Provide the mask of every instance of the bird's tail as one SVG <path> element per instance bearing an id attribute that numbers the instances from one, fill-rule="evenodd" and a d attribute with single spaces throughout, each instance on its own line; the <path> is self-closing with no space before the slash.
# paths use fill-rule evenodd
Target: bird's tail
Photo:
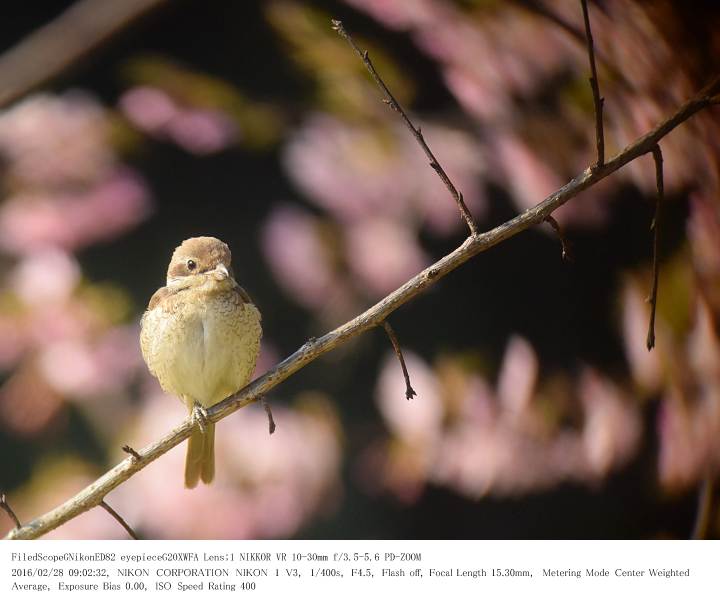
<path id="1" fill-rule="evenodd" d="M 185 471 L 185 484 L 186 488 L 193 488 L 197 485 L 199 480 L 206 484 L 212 483 L 215 473 L 214 446 L 215 438 L 215 423 L 208 423 L 204 428 L 204 432 L 197 427 L 194 427 L 188 442 Z"/>

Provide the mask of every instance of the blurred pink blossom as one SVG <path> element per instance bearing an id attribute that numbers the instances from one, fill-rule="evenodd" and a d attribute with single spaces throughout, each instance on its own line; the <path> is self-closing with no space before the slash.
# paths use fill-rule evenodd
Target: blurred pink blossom
<path id="1" fill-rule="evenodd" d="M 404 223 L 392 220 L 374 219 L 366 219 L 347 228 L 347 259 L 355 275 L 362 281 L 362 285 L 375 295 L 385 295 L 403 283 L 427 265 L 429 260 L 422 250 L 414 234 Z"/>
<path id="2" fill-rule="evenodd" d="M 61 340 L 86 337 L 104 321 L 82 301 L 71 298 L 67 300 L 55 299 L 52 303 L 29 305 L 25 307 L 18 307 L 13 311 L 0 315 L 0 368 L 10 368 L 24 356 L 29 355 L 41 347 Z"/>
<path id="3" fill-rule="evenodd" d="M 463 227 L 457 207 L 442 183 L 430 167 L 411 134 L 401 126 L 392 122 L 386 127 L 373 127 L 368 124 L 353 124 L 320 114 L 311 117 L 287 144 L 285 162 L 289 173 L 311 200 L 329 212 L 342 223 L 351 223 L 369 217 L 384 216 L 412 224 L 415 215 L 436 233 L 446 235 Z M 480 178 L 484 162 L 478 144 L 465 132 L 434 124 L 423 124 L 423 132 L 444 168 L 459 190 L 463 192 L 466 203 L 477 217 L 485 211 L 485 200 Z"/>
<path id="4" fill-rule="evenodd" d="M 178 110 L 176 103 L 166 92 L 158 88 L 149 86 L 138 86 L 123 93 L 118 102 L 119 108 L 130 121 L 137 127 L 153 135 L 160 135 L 175 116 Z"/>
<path id="5" fill-rule="evenodd" d="M 47 344 L 61 340 L 88 337 L 104 324 L 104 319 L 97 314 L 96 309 L 92 309 L 83 301 L 74 298 L 69 300 L 63 305 L 46 305 L 32 309 L 32 312 L 19 318 L 16 322 L 24 331 L 24 336 L 27 346 L 35 350 Z"/>
<path id="6" fill-rule="evenodd" d="M 519 336 L 513 336 L 507 345 L 500 375 L 498 376 L 497 394 L 499 402 L 507 413 L 519 416 L 523 414 L 532 400 L 539 374 L 539 362 L 534 351 L 528 342 Z"/>
<path id="7" fill-rule="evenodd" d="M 685 350 L 680 349 L 674 361 L 678 368 L 669 375 L 658 418 L 658 428 L 660 443 L 659 466 L 660 480 L 667 489 L 685 489 L 720 468 L 720 442 L 717 437 L 720 432 L 720 342 L 714 318 L 706 304 L 701 298 L 696 302 L 693 326 L 688 336 Z"/>
<path id="8" fill-rule="evenodd" d="M 33 252 L 29 255 L 22 258 L 7 278 L 11 288 L 26 305 L 30 306 L 62 303 L 69 298 L 80 280 L 80 269 L 75 258 L 64 251 L 56 248 L 44 248 Z"/>
<path id="9" fill-rule="evenodd" d="M 383 448 L 379 443 L 372 446 L 364 460 L 363 481 L 368 484 L 370 475 L 409 504 L 419 495 L 425 483 L 448 487 L 470 497 L 478 497 L 488 494 L 511 495 L 549 488 L 563 481 L 595 482 L 630 460 L 640 441 L 642 429 L 639 411 L 620 388 L 593 370 L 584 370 L 575 388 L 575 397 L 581 405 L 582 423 L 578 429 L 552 427 L 534 405 L 538 362 L 530 344 L 515 336 L 508 345 L 496 392 L 481 376 L 469 372 L 465 382 L 465 394 L 451 396 L 446 389 L 448 383 L 437 379 L 433 370 L 406 350 L 405 354 L 414 386 L 421 395 L 412 405 L 403 400 L 403 380 L 395 359 L 389 356 L 381 371 L 376 398 L 393 438 Z"/>
<path id="10" fill-rule="evenodd" d="M 372 128 L 350 125 L 328 115 L 319 114 L 311 117 L 291 139 L 286 147 L 285 162 L 289 173 L 311 200 L 329 212 L 339 221 L 353 221 L 377 212 L 401 214 L 407 210 L 407 200 L 402 191 L 403 179 L 398 177 L 403 165 L 398 156 L 397 144 L 393 137 L 385 139 Z"/>
<path id="11" fill-rule="evenodd" d="M 65 339 L 50 343 L 41 350 L 38 359 L 38 365 L 46 381 L 65 397 L 72 399 L 85 399 L 90 400 L 123 390 L 142 366 L 138 345 L 139 334 L 136 326 L 123 326 L 110 329 L 94 340 L 82 339 Z"/>
<path id="12" fill-rule="evenodd" d="M 415 0 L 408 2 L 401 0 L 345 0 L 350 4 L 368 13 L 391 28 L 410 30 L 418 46 L 442 66 L 448 87 L 467 111 L 486 121 L 510 115 L 514 104 L 513 97 L 532 94 L 545 81 L 582 55 L 582 50 L 556 28 L 548 27 L 536 16 L 511 3 L 495 6 L 488 10 L 463 11 L 453 4 L 439 0 Z"/>
<path id="13" fill-rule="evenodd" d="M 583 31 L 582 15 L 575 5 L 562 0 L 545 0 L 536 14 L 515 3 L 462 6 L 440 0 L 345 0 L 391 28 L 408 31 L 422 51 L 439 63 L 447 86 L 466 112 L 480 120 L 484 130 L 500 133 L 481 142 L 483 155 L 496 163 L 487 172 L 500 174 L 500 185 L 509 188 L 520 211 L 532 206 L 565 182 L 566 178 L 586 168 L 594 156 L 595 137 L 587 77 L 588 67 L 584 42 L 541 16 L 544 9 L 577 31 Z M 604 1 L 602 10 L 590 7 L 600 75 L 614 99 L 604 110 L 606 151 L 608 157 L 652 128 L 697 90 L 661 25 L 662 20 L 645 7 L 626 0 Z M 663 140 L 665 190 L 700 189 L 717 196 L 718 182 L 697 181 L 696 174 L 715 175 L 710 147 L 720 134 L 717 117 L 708 112 Z M 555 216 L 561 223 L 595 227 L 603 223 L 608 211 L 607 202 L 623 181 L 617 179 L 581 195 L 582 199 L 558 209 Z M 630 163 L 621 175 L 652 197 L 655 193 L 655 170 L 651 157 Z M 560 110 L 546 111 L 544 99 L 549 89 Z M 577 89 L 556 84 L 570 73 L 577 82 Z M 559 120 L 549 132 L 531 122 L 532 117 L 543 125 Z M 577 93 L 581 84 L 587 95 L 583 98 Z M 544 159 L 551 152 L 556 166 Z"/>
<path id="14" fill-rule="evenodd" d="M 0 425 L 8 431 L 24 437 L 33 437 L 42 432 L 58 415 L 63 406 L 61 397 L 40 376 L 36 367 L 31 362 L 24 365 L 13 373 L 0 387 Z"/>
<path id="15" fill-rule="evenodd" d="M 559 176 L 527 145 L 519 138 L 511 133 L 504 133 L 497 137 L 494 148 L 498 151 L 497 158 L 505 176 L 504 181 L 510 189 L 518 210 L 523 211 L 535 205 L 564 184 Z"/>
<path id="16" fill-rule="evenodd" d="M 47 246 L 73 250 L 100 241 L 112 238 L 141 222 L 149 213 L 149 202 L 144 184 L 137 175 L 128 170 L 117 170 L 105 180 L 83 191 L 46 194 L 36 193 L 22 193 L 9 198 L 0 208 L 0 248 L 7 252 L 25 254 Z"/>
<path id="17" fill-rule="evenodd" d="M 687 350 L 687 361 L 698 380 L 706 384 L 713 383 L 720 386 L 720 340 L 718 336 L 717 325 L 711 310 L 702 298 L 698 298 L 695 309 L 695 318 L 693 327 L 688 335 Z"/>
<path id="18" fill-rule="evenodd" d="M 691 246 L 692 252 L 693 266 L 696 272 L 700 287 L 711 306 L 716 309 L 720 307 L 720 244 L 720 217 L 717 210 L 717 200 L 713 200 L 708 194 L 693 193 L 690 197 L 690 215 L 686 227 L 688 240 Z"/>
<path id="19" fill-rule="evenodd" d="M 68 92 L 61 96 L 38 94 L 27 98 L 0 114 L 0 154 L 6 158 L 9 174 L 17 185 L 43 189 L 83 185 L 102 179 L 114 167 L 115 157 L 108 140 L 107 118 L 104 109 L 91 97 L 81 92 Z"/>
<path id="20" fill-rule="evenodd" d="M 608 379 L 601 376 L 593 370 L 584 370 L 579 381 L 578 392 L 584 408 L 583 447 L 588 469 L 599 477 L 607 475 L 613 467 L 622 466 L 631 460 L 639 444 L 642 432 L 639 410 L 633 405 L 632 400 Z"/>
<path id="21" fill-rule="evenodd" d="M 720 432 L 720 385 L 716 381 L 712 386 L 701 389 L 693 400 L 689 400 L 676 388 L 670 390 L 662 400 L 658 423 L 658 430 L 661 443 L 658 462 L 660 480 L 664 487 L 675 490 L 688 488 L 702 479 L 710 472 L 716 472 L 720 464 L 720 448 L 717 437 Z"/>
<path id="22" fill-rule="evenodd" d="M 200 486 L 193 490 L 184 489 L 182 481 L 185 453 L 184 445 L 177 447 L 120 487 L 115 494 L 129 521 L 151 538 L 278 538 L 291 536 L 309 519 L 327 509 L 337 497 L 341 453 L 336 419 L 330 406 L 320 402 L 294 409 L 275 404 L 273 411 L 278 427 L 274 435 L 269 436 L 266 413 L 256 405 L 241 410 L 218 425 L 216 442 L 217 478 L 211 487 Z M 141 443 L 157 438 L 187 413 L 177 399 L 155 391 L 148 400 L 133 435 L 124 438 Z"/>
<path id="23" fill-rule="evenodd" d="M 406 0 L 402 1 L 388 0 L 346 0 L 347 4 L 371 14 L 373 17 L 392 29 L 407 29 L 416 24 L 431 23 L 437 16 L 439 4 L 434 0 Z"/>
<path id="24" fill-rule="evenodd" d="M 149 86 L 140 86 L 125 92 L 119 102 L 120 108 L 128 119 L 137 127 L 160 139 L 169 139 L 189 152 L 198 155 L 205 155 L 218 152 L 228 147 L 237 141 L 238 133 L 235 123 L 221 111 L 210 109 L 185 107 L 179 104 L 163 90 Z"/>
<path id="25" fill-rule="evenodd" d="M 237 139 L 237 129 L 234 123 L 220 111 L 201 109 L 187 109 L 180 114 L 168 124 L 168 134 L 174 142 L 189 152 L 198 155 L 205 155 L 219 152 L 233 144 Z"/>
<path id="26" fill-rule="evenodd" d="M 25 332 L 22 326 L 18 324 L 16 315 L 7 313 L 9 314 L 0 314 L 0 368 L 5 369 L 15 364 L 25 351 L 27 347 L 27 340 Z"/>
<path id="27" fill-rule="evenodd" d="M 322 222 L 309 213 L 291 205 L 279 205 L 273 209 L 263 228 L 262 237 L 262 247 L 265 257 L 279 282 L 303 305 L 316 310 L 322 310 L 329 302 L 339 308 L 346 307 L 348 300 L 348 294 L 343 279 L 336 274 L 331 252 L 320 235 Z"/>
<path id="28" fill-rule="evenodd" d="M 411 402 L 405 398 L 405 382 L 395 354 L 387 354 L 380 371 L 376 388 L 376 399 L 385 422 L 391 433 L 400 439 L 415 446 L 432 448 L 440 432 L 445 412 L 437 378 L 431 368 L 418 356 L 410 351 L 404 351 L 404 356 L 414 389 L 417 391 L 417 395 Z"/>

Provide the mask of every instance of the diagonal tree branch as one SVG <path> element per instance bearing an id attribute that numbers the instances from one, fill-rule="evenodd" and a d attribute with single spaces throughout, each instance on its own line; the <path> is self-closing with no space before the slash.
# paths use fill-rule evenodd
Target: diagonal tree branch
<path id="1" fill-rule="evenodd" d="M 351 36 L 345 29 L 341 21 L 333 19 L 332 26 L 339 35 L 347 41 L 354 51 L 361 59 L 373 79 L 384 96 L 383 101 L 399 114 L 415 138 L 430 162 L 430 166 L 434 169 L 452 196 L 458 206 L 461 216 L 466 223 L 472 235 L 476 235 L 479 230 L 465 202 L 462 194 L 458 191 L 426 142 L 420 128 L 414 125 L 404 110 L 375 69 L 367 51 L 362 51 Z"/>
<path id="2" fill-rule="evenodd" d="M 720 76 L 716 78 L 658 126 L 633 142 L 603 165 L 588 168 L 540 203 L 490 231 L 469 236 L 459 247 L 418 274 L 363 313 L 320 338 L 310 340 L 298 350 L 237 393 L 208 409 L 208 421 L 216 422 L 259 399 L 270 390 L 316 359 L 353 338 L 381 325 L 389 315 L 478 254 L 545 220 L 551 213 L 586 189 L 617 171 L 640 156 L 652 152 L 662 138 L 699 111 L 717 102 L 716 96 L 720 91 Z M 139 451 L 139 459 L 133 456 L 126 458 L 87 487 L 61 505 L 26 524 L 9 532 L 6 539 L 28 539 L 40 537 L 100 503 L 106 495 L 143 468 L 188 438 L 194 427 L 194 421 L 190 416 L 164 436 Z"/>
<path id="3" fill-rule="evenodd" d="M 79 0 L 54 20 L 32 33 L 0 57 L 0 108 L 5 107 L 58 76 L 140 17 L 165 4 L 168 0 Z"/>

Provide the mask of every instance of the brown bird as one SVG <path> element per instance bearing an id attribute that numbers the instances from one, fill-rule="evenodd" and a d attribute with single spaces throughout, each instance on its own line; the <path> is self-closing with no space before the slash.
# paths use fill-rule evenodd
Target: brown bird
<path id="1" fill-rule="evenodd" d="M 177 395 L 186 405 L 197 422 L 188 442 L 185 472 L 185 487 L 194 488 L 200 479 L 209 484 L 215 475 L 214 454 L 215 425 L 207 420 L 206 409 L 245 386 L 252 376 L 259 351 L 262 332 L 260 314 L 245 291 L 235 282 L 231 266 L 231 251 L 225 243 L 213 237 L 196 237 L 184 241 L 173 253 L 167 273 L 167 284 L 154 293 L 142 318 L 140 340 L 143 357 L 151 373 L 158 379 L 163 390 Z"/>

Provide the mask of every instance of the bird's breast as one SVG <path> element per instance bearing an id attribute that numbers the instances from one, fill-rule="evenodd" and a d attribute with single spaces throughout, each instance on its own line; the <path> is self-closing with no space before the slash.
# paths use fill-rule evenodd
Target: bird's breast
<path id="1" fill-rule="evenodd" d="M 143 329 L 153 329 L 152 360 L 147 359 L 152 372 L 157 376 L 163 389 L 184 398 L 190 398 L 206 406 L 212 405 L 246 385 L 252 375 L 259 350 L 261 332 L 259 311 L 251 304 L 239 303 L 233 295 L 202 298 L 198 300 L 178 301 L 172 309 L 155 309 L 151 312 L 160 311 L 154 321 L 148 318 L 144 322 Z"/>

